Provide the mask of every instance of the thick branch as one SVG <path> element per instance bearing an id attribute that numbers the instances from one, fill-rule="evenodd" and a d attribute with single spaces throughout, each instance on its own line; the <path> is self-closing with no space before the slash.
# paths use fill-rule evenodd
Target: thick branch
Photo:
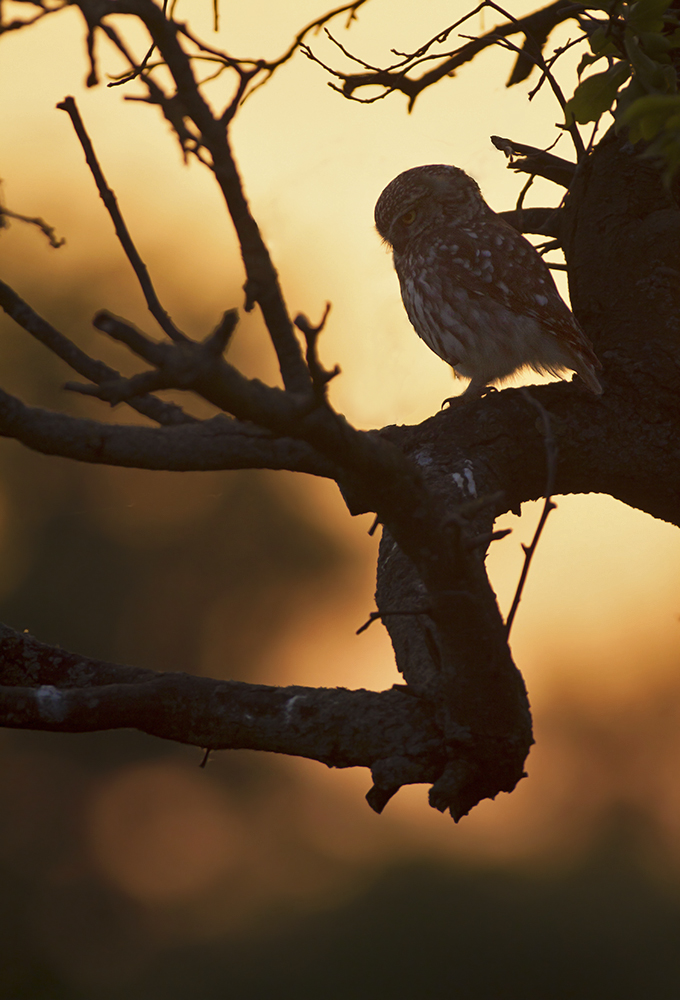
<path id="1" fill-rule="evenodd" d="M 559 452 L 554 495 L 577 493 L 604 493 L 680 527 L 680 424 L 679 417 L 680 371 L 672 356 L 657 345 L 638 345 L 636 365 L 612 352 L 604 355 L 604 395 L 595 401 L 578 386 L 561 383 L 531 387 L 531 393 L 549 413 Z M 502 494 L 494 513 L 498 515 L 544 495 L 546 470 L 543 438 L 533 410 L 516 389 L 508 389 L 466 406 L 443 411 L 415 427 L 386 428 L 382 431 L 409 454 L 416 454 L 430 468 L 435 468 L 443 489 L 447 481 L 468 479 L 474 484 L 475 496 Z"/>
<path id="2" fill-rule="evenodd" d="M 532 735 L 525 688 L 507 647 L 505 628 L 484 568 L 480 538 L 492 537 L 468 522 L 452 501 L 387 439 L 355 430 L 329 406 L 323 389 L 328 378 L 315 357 L 313 328 L 306 320 L 300 323 L 308 338 L 308 356 L 305 362 L 285 307 L 275 271 L 245 199 L 223 121 L 216 119 L 197 87 L 190 57 L 180 44 L 179 29 L 151 0 L 80 1 L 91 30 L 109 13 L 131 13 L 143 19 L 174 80 L 173 115 L 193 121 L 199 159 L 207 149 L 239 237 L 247 275 L 247 306 L 259 302 L 275 347 L 286 387 L 282 391 L 245 378 L 223 359 L 222 352 L 236 315 L 227 317 L 218 334 L 201 345 L 175 336 L 176 343 L 156 343 L 123 321 L 100 313 L 95 322 L 99 328 L 120 340 L 153 366 L 153 370 L 131 378 L 98 382 L 97 394 L 113 403 L 150 391 L 171 387 L 194 391 L 212 404 L 281 438 L 293 439 L 303 448 L 304 458 L 320 456 L 312 471 L 335 475 L 353 511 L 374 510 L 420 580 L 427 619 L 432 623 L 439 673 L 433 700 L 416 698 L 415 705 L 432 720 L 436 750 L 428 751 L 426 778 L 420 761 L 404 757 L 404 739 L 395 742 L 373 760 L 375 787 L 371 804 L 378 809 L 402 782 L 433 779 L 431 804 L 459 818 L 481 799 L 513 788 L 521 777 Z M 168 678 L 149 680 L 145 699 L 125 688 L 64 694 L 43 683 L 37 697 L 14 689 L 11 720 L 36 710 L 44 722 L 81 726 L 93 724 L 140 725 L 137 711 L 172 715 L 182 695 Z M 71 455 L 94 461 L 136 464 L 129 437 L 120 436 L 121 429 L 72 423 Z M 46 426 L 54 416 L 29 410 L 10 397 L 0 398 L 7 432 L 45 450 Z M 338 729 L 353 724 L 351 746 L 362 744 L 364 729 L 377 739 L 374 721 L 357 729 L 358 712 L 350 724 L 330 713 L 329 722 L 315 703 L 314 756 L 319 758 L 319 739 L 331 733 L 333 763 L 349 764 L 367 761 L 338 756 Z M 298 705 L 297 693 L 273 704 L 267 693 L 265 715 L 274 718 L 276 739 Z M 272 746 L 270 734 L 265 748 L 309 755 L 302 742 Z M 203 431 L 188 425 L 167 431 L 173 442 Z M 180 731 L 193 733 L 193 716 L 183 714 Z M 324 695 L 301 693 L 302 707 Z M 235 721 L 241 732 L 250 710 L 246 708 Z M 237 733 L 227 745 L 245 745 Z M 59 437 L 68 440 L 68 428 L 61 427 Z M 154 442 L 165 440 L 158 430 Z"/>
<path id="3" fill-rule="evenodd" d="M 212 749 L 247 748 L 307 757 L 335 767 L 376 766 L 383 775 L 401 769 L 402 782 L 432 782 L 442 767 L 441 735 L 432 722 L 427 704 L 396 689 L 380 692 L 298 687 L 279 688 L 215 680 L 178 673 L 160 674 L 98 661 L 39 643 L 31 636 L 0 625 L 0 662 L 3 685 L 0 689 L 0 726 L 63 732 L 80 732 L 132 727 L 158 737 Z"/>
<path id="4" fill-rule="evenodd" d="M 158 428 L 109 424 L 27 406 L 19 400 L 0 390 L 0 436 L 16 439 L 32 449 L 48 455 L 57 455 L 89 463 L 172 471 L 194 471 L 253 468 L 286 469 L 329 478 L 337 478 L 339 469 L 302 442 L 285 438 L 273 438 L 255 428 L 247 428 L 222 416 L 206 421 L 178 426 Z"/>
<path id="5" fill-rule="evenodd" d="M 559 240 L 561 235 L 561 208 L 537 208 L 522 208 L 499 213 L 502 218 L 520 232 L 549 236 Z"/>

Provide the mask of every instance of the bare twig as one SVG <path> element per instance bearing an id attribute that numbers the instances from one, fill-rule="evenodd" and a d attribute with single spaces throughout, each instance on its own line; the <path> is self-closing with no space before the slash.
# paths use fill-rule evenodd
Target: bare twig
<path id="1" fill-rule="evenodd" d="M 522 226 L 523 221 L 523 205 L 526 195 L 533 184 L 536 175 L 532 173 L 521 190 L 516 201 L 515 212 Z"/>
<path id="2" fill-rule="evenodd" d="M 56 106 L 60 109 L 66 111 L 70 117 L 103 202 L 113 222 L 116 234 L 132 266 L 144 295 L 149 310 L 167 335 L 178 344 L 188 339 L 177 329 L 158 299 L 146 267 L 135 247 L 118 206 L 114 192 L 109 188 L 96 156 L 90 139 L 85 129 L 74 99 L 69 96 Z"/>
<path id="3" fill-rule="evenodd" d="M 224 122 L 216 118 L 200 91 L 194 75 L 190 56 L 180 44 L 178 25 L 168 20 L 152 0 L 121 0 L 106 11 L 134 14 L 144 22 L 174 80 L 177 90 L 175 97 L 181 108 L 182 117 L 192 120 L 199 136 L 199 144 L 209 152 L 212 159 L 211 166 L 224 197 L 237 234 L 246 271 L 246 309 L 259 305 L 276 352 L 285 387 L 294 391 L 309 392 L 310 377 L 285 304 L 275 268 L 244 194 L 242 183 L 230 146 Z M 171 126 L 176 126 L 167 107 L 164 103 L 162 109 Z M 78 0 L 81 7 L 89 7 L 93 0 Z"/>
<path id="4" fill-rule="evenodd" d="M 110 88 L 127 84 L 143 74 L 148 67 L 149 61 L 155 50 L 155 44 L 152 44 L 147 51 L 139 65 L 134 67 L 132 71 L 124 74 L 110 81 L 106 86 Z"/>
<path id="5" fill-rule="evenodd" d="M 13 320 L 77 372 L 97 385 L 120 379 L 120 373 L 103 362 L 91 358 L 33 310 L 11 287 L 0 281 L 0 306 Z M 149 396 L 138 396 L 127 401 L 132 408 L 161 424 L 168 425 L 193 422 L 197 419 L 187 414 L 180 406 Z"/>
<path id="6" fill-rule="evenodd" d="M 409 98 L 408 107 L 411 111 L 418 96 L 423 90 L 447 76 L 453 76 L 456 69 L 468 62 L 490 45 L 497 44 L 499 38 L 514 34 L 550 31 L 559 24 L 582 11 L 583 7 L 568 0 L 559 0 L 545 8 L 523 18 L 514 19 L 472 40 L 450 53 L 428 54 L 433 45 L 442 43 L 454 29 L 481 9 L 492 5 L 486 0 L 452 25 L 440 32 L 412 53 L 406 54 L 396 63 L 377 72 L 370 71 L 357 74 L 346 74 L 330 70 L 336 76 L 344 81 L 339 91 L 349 99 L 364 103 L 380 99 L 391 92 L 400 91 Z M 355 91 L 363 87 L 378 85 L 385 88 L 384 93 L 374 98 L 362 99 L 355 96 Z M 430 61 L 437 61 L 438 65 L 417 79 L 407 76 L 408 72 Z M 306 54 L 315 61 L 321 62 L 309 49 Z"/>
<path id="7" fill-rule="evenodd" d="M 38 13 L 24 20 L 18 19 L 3 23 L 0 17 L 0 35 L 27 27 L 33 25 L 46 16 L 66 7 L 68 3 L 56 3 L 53 7 L 49 7 L 40 5 L 42 8 Z"/>
<path id="8" fill-rule="evenodd" d="M 356 630 L 355 634 L 359 635 L 363 633 L 375 622 L 389 616 L 396 616 L 411 617 L 417 615 L 429 614 L 430 606 L 425 606 L 421 609 L 407 610 L 377 611 L 371 612 L 367 621 Z"/>
<path id="9" fill-rule="evenodd" d="M 494 541 L 501 540 L 512 533 L 512 529 L 501 529 L 503 530 L 493 531 L 483 533 L 464 542 L 465 547 L 469 552 L 479 548 L 486 549 Z"/>
<path id="10" fill-rule="evenodd" d="M 306 345 L 306 360 L 311 375 L 315 393 L 318 401 L 323 401 L 326 397 L 326 388 L 329 382 L 340 374 L 340 368 L 336 364 L 332 370 L 324 369 L 318 357 L 317 346 L 319 336 L 324 327 L 331 308 L 331 302 L 327 302 L 323 315 L 318 325 L 313 326 L 303 314 L 299 314 L 295 320 L 295 326 L 305 335 Z"/>
<path id="11" fill-rule="evenodd" d="M 505 37 L 498 37 L 496 44 L 521 54 L 533 60 L 549 83 L 562 110 L 565 111 L 567 101 L 539 48 L 531 52 L 532 46 L 528 45 L 523 51 Z M 573 122 L 565 127 L 571 135 L 577 157 L 579 161 L 586 155 L 584 145 L 577 124 Z M 511 22 L 520 23 L 517 19 L 492 0 L 485 0 L 486 4 L 500 13 Z M 528 39 L 531 35 L 524 36 Z"/>
<path id="12" fill-rule="evenodd" d="M 264 73 L 263 79 L 255 84 L 245 96 L 244 100 L 266 83 L 270 79 L 274 72 L 290 60 L 297 50 L 301 48 L 304 40 L 310 32 L 317 31 L 332 19 L 344 13 L 348 15 L 345 26 L 349 29 L 350 24 L 357 19 L 357 11 L 369 0 L 353 0 L 355 1 L 338 7 L 309 23 L 298 33 L 289 47 L 279 58 L 270 63 L 264 63 L 263 67 Z"/>
<path id="13" fill-rule="evenodd" d="M 573 46 L 586 43 L 587 39 L 585 35 L 581 36 L 568 42 L 563 46 L 556 48 L 550 58 L 546 60 L 546 65 L 551 69 L 560 57 Z M 532 90 L 528 94 L 528 100 L 532 101 L 535 96 L 539 92 L 547 78 L 545 74 L 541 73 L 538 82 Z"/>
<path id="14" fill-rule="evenodd" d="M 494 146 L 505 154 L 508 159 L 508 167 L 513 170 L 538 175 L 568 189 L 576 169 L 576 164 L 538 148 L 498 136 L 491 136 L 491 141 Z"/>
<path id="15" fill-rule="evenodd" d="M 533 556 L 549 514 L 557 506 L 552 499 L 557 471 L 558 449 L 553 432 L 549 413 L 541 403 L 533 397 L 527 389 L 523 388 L 520 391 L 524 398 L 539 412 L 545 448 L 547 470 L 545 492 L 545 500 L 542 512 L 532 540 L 529 546 L 522 545 L 524 553 L 524 564 L 510 610 L 506 622 L 506 634 L 509 636 L 526 581 Z"/>
<path id="16" fill-rule="evenodd" d="M 58 249 L 66 243 L 66 239 L 62 237 L 58 239 L 55 234 L 55 229 L 39 217 L 31 217 L 20 214 L 0 205 L 0 227 L 2 227 L 2 217 L 14 219 L 37 226 L 44 234 L 53 248 Z"/>

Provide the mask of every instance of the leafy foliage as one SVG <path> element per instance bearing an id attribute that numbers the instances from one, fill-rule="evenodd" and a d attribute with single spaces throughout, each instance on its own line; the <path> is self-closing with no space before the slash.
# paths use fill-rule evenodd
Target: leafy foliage
<path id="1" fill-rule="evenodd" d="M 624 0 L 595 0 L 588 4 L 589 11 L 604 11 L 606 19 L 587 13 L 581 23 L 588 36 L 590 51 L 583 56 L 578 68 L 579 75 L 590 66 L 605 58 L 608 63 L 607 69 L 589 76 L 580 82 L 565 109 L 566 124 L 596 122 L 608 111 L 614 115 L 617 129 L 628 126 L 632 142 L 644 141 L 649 144 L 644 154 L 663 161 L 665 179 L 668 184 L 680 166 L 680 98 L 678 94 L 678 68 L 680 64 L 680 11 L 675 0 L 638 0 L 632 4 Z"/>

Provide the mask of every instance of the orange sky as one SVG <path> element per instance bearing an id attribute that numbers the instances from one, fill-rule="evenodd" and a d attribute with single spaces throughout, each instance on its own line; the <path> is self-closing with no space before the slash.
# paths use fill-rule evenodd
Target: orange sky
<path id="1" fill-rule="evenodd" d="M 405 167 L 428 162 L 453 162 L 474 174 L 494 209 L 511 208 L 523 181 L 506 170 L 504 158 L 488 141 L 492 133 L 539 145 L 552 142 L 559 110 L 547 88 L 529 105 L 526 86 L 504 89 L 512 58 L 494 50 L 422 96 L 409 117 L 399 96 L 368 106 L 348 103 L 327 87 L 324 71 L 299 56 L 244 106 L 232 133 L 253 209 L 274 254 L 291 310 L 318 319 L 328 299 L 334 306 L 320 347 L 325 363 L 343 368 L 331 391 L 335 405 L 360 427 L 419 421 L 434 412 L 452 388 L 450 372 L 413 333 L 404 314 L 391 264 L 372 227 L 373 204 L 385 184 Z M 119 251 L 67 117 L 54 104 L 74 93 L 105 171 L 166 307 L 189 332 L 204 336 L 225 308 L 240 305 L 242 276 L 229 223 L 210 175 L 196 162 L 184 167 L 172 136 L 153 108 L 123 101 L 123 89 L 83 89 L 86 66 L 78 12 L 68 9 L 27 32 L 4 38 L 0 74 L 0 126 L 5 202 L 17 212 L 45 217 L 68 242 L 59 252 L 49 249 L 40 233 L 16 223 L 0 239 L 1 274 L 40 308 L 40 283 L 52 289 L 74 280 L 73 275 L 93 275 L 107 292 L 103 305 L 152 330 L 141 299 Z M 541 731 L 541 712 L 566 690 L 578 701 L 607 708 L 636 700 L 675 672 L 679 638 L 680 538 L 676 529 L 602 497 L 560 499 L 542 540 L 513 632 L 513 651 L 527 681 Z M 367 520 L 350 521 L 332 485 L 279 477 L 289 502 L 305 504 L 312 518 L 328 519 L 362 558 L 354 576 L 327 588 L 291 626 L 281 646 L 262 667 L 263 682 L 385 687 L 397 680 L 389 643 L 378 625 L 358 639 L 353 632 L 366 618 L 372 601 L 374 542 L 366 538 Z M 510 799 L 483 805 L 453 842 L 449 822 L 425 807 L 422 788 L 402 793 L 388 811 L 396 822 L 439 844 L 492 855 L 535 843 L 527 828 L 542 829 L 547 793 L 560 771 L 559 752 L 548 740 L 531 755 L 529 771 L 538 775 Z M 220 37 L 210 35 L 210 4 L 180 1 L 180 16 L 192 17 L 208 40 L 237 54 L 270 55 L 282 50 L 298 28 L 320 12 L 323 5 L 307 0 L 223 4 Z M 411 47 L 450 21 L 466 5 L 436 1 L 416 7 L 406 0 L 374 0 L 344 40 L 367 58 L 384 59 L 389 48 Z M 521 565 L 520 541 L 529 540 L 538 516 L 536 505 L 526 505 L 521 520 L 508 516 L 514 534 L 493 546 L 488 564 L 503 607 L 507 610 Z M 274 378 L 273 362 L 256 317 L 243 320 L 233 351 L 248 373 Z M 314 789 L 332 787 L 355 801 L 367 783 L 367 774 L 337 775 L 303 761 L 298 767 Z M 134 517 L 174 517 L 165 510 L 156 515 L 153 503 L 172 504 L 172 486 Z M 539 182 L 529 204 L 554 203 L 562 194 Z M 206 672 L 220 649 L 206 637 Z M 104 66 L 118 68 L 105 43 L 99 42 Z M 238 836 L 217 818 L 215 838 Z M 312 43 L 329 59 L 337 58 L 320 38 Z M 111 789 L 112 802 L 128 788 L 122 781 Z M 513 3 L 514 14 L 526 12 L 532 4 Z M 201 810 L 214 800 L 197 793 Z M 571 155 L 563 138 L 557 152 Z M 108 799 L 95 816 L 107 816 Z M 486 29 L 497 19 L 486 13 Z M 480 30 L 479 14 L 469 30 Z"/>

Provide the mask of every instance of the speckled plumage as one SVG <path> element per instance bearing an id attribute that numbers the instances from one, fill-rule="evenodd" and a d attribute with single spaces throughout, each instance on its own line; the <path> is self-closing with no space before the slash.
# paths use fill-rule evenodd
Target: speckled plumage
<path id="1" fill-rule="evenodd" d="M 407 170 L 386 186 L 375 207 L 375 223 L 380 236 L 391 246 L 406 312 L 418 335 L 459 375 L 470 379 L 465 395 L 480 395 L 488 384 L 501 381 L 522 368 L 558 375 L 573 369 L 593 394 L 603 392 L 594 370 L 601 368 L 589 341 L 557 291 L 549 269 L 528 241 L 487 206 L 475 181 L 460 169 L 449 165 L 428 165 Z"/>

